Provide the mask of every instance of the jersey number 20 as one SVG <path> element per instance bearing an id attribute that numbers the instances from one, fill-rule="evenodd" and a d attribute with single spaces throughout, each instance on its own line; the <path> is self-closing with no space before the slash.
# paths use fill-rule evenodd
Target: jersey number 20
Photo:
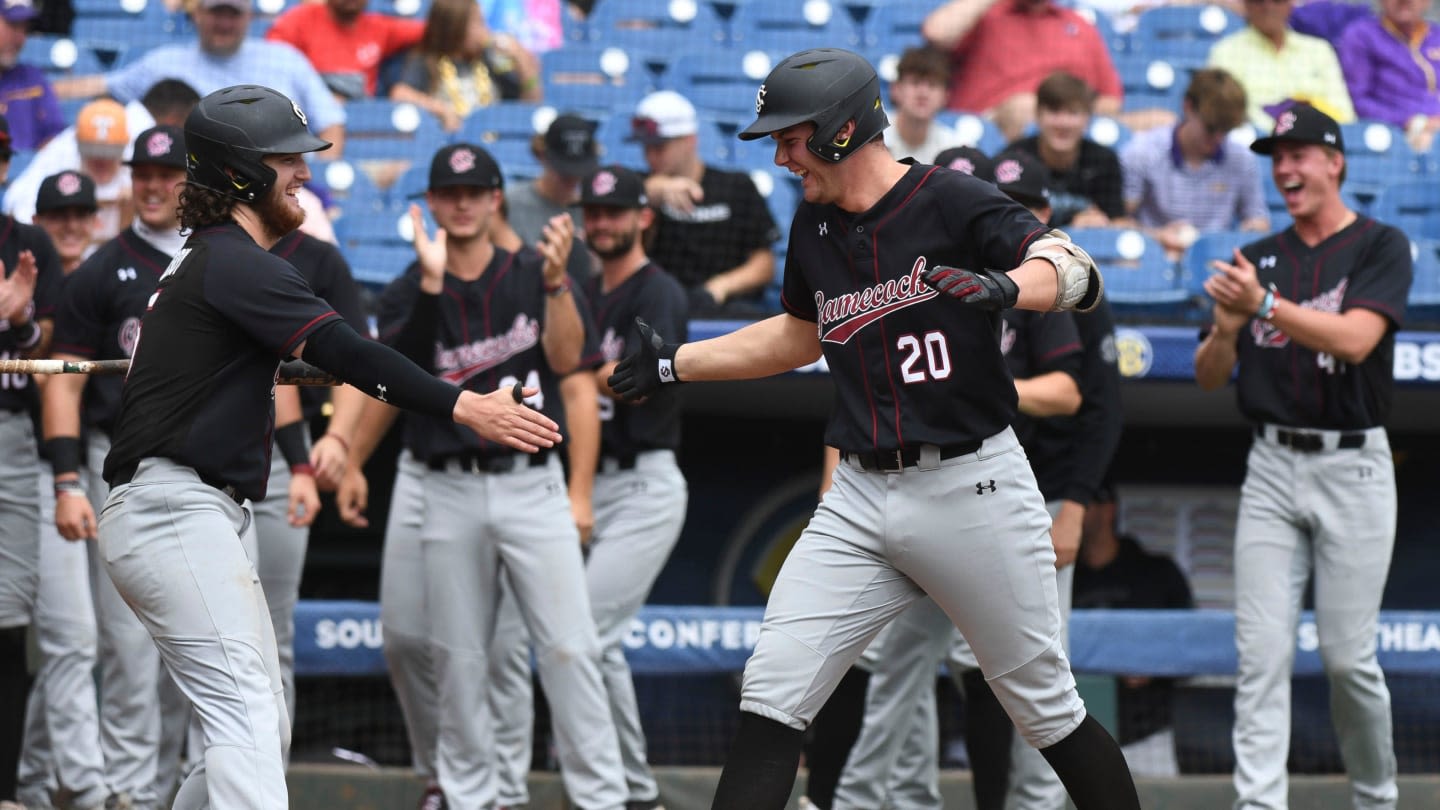
<path id="1" fill-rule="evenodd" d="M 918 338 L 915 334 L 903 334 L 897 341 L 897 347 L 904 355 L 900 366 L 903 380 L 906 384 L 923 382 L 927 379 L 942 380 L 950 376 L 952 369 L 946 338 L 943 332 L 931 331 Z M 922 353 L 924 357 L 923 366 L 921 362 Z"/>

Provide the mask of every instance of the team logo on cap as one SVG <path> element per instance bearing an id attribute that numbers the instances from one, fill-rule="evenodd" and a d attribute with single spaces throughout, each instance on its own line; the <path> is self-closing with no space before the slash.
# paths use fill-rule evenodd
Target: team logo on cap
<path id="1" fill-rule="evenodd" d="M 81 181 L 79 176 L 73 173 L 65 173 L 60 176 L 57 181 L 57 189 L 62 195 L 70 196 L 79 193 L 81 189 Z"/>
<path id="2" fill-rule="evenodd" d="M 292 110 L 295 115 L 303 125 L 308 126 L 308 120 L 306 116 L 300 108 L 297 103 L 292 100 Z"/>
<path id="3" fill-rule="evenodd" d="M 608 171 L 601 171 L 593 178 L 591 188 L 593 194 L 598 197 L 602 197 L 607 196 L 615 191 L 617 184 L 617 179 L 614 174 Z"/>
<path id="4" fill-rule="evenodd" d="M 1008 159 L 996 165 L 995 174 L 997 184 L 1011 184 L 1017 182 L 1021 179 L 1024 170 L 1018 160 Z"/>
<path id="5" fill-rule="evenodd" d="M 473 170 L 476 166 L 476 155 L 472 150 L 465 148 L 454 151 L 449 158 L 448 164 L 451 170 L 457 174 L 463 174 Z"/>
<path id="6" fill-rule="evenodd" d="M 755 103 L 755 109 L 757 116 L 762 110 L 764 105 L 766 93 L 766 87 L 762 84 L 757 91 Z"/>
<path id="7" fill-rule="evenodd" d="M 162 131 L 154 133 L 146 140 L 146 151 L 149 156 L 154 157 L 168 155 L 171 151 L 173 147 L 173 140 L 168 133 Z"/>
<path id="8" fill-rule="evenodd" d="M 1276 124 L 1274 132 L 1275 135 L 1281 135 L 1286 133 L 1293 129 L 1297 122 L 1297 117 L 1293 111 L 1287 111 L 1281 115 Z"/>
<path id="9" fill-rule="evenodd" d="M 961 157 L 953 159 L 949 164 L 947 168 L 957 171 L 974 176 L 975 171 L 975 167 L 972 161 L 968 158 Z"/>

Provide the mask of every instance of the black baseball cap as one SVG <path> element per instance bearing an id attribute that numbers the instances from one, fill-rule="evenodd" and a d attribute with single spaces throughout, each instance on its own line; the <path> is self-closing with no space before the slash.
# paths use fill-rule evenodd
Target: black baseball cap
<path id="1" fill-rule="evenodd" d="M 1276 111 L 1274 128 L 1269 136 L 1257 139 L 1249 146 L 1253 152 L 1264 155 L 1271 155 L 1275 145 L 1280 142 L 1318 145 L 1333 148 L 1344 153 L 1343 137 L 1340 126 L 1334 119 L 1307 103 L 1297 101 L 1284 109 Z"/>
<path id="2" fill-rule="evenodd" d="M 946 149 L 937 154 L 934 160 L 934 165 L 941 166 L 977 177 L 987 181 L 993 182 L 993 162 L 984 152 L 972 146 L 959 146 Z"/>
<path id="3" fill-rule="evenodd" d="M 140 165 L 154 165 L 185 170 L 187 167 L 184 134 L 182 127 L 168 125 L 158 125 L 140 133 L 133 144 L 132 157 L 124 163 L 131 166 Z"/>
<path id="4" fill-rule="evenodd" d="M 599 160 L 599 150 L 595 135 L 598 124 L 573 113 L 564 113 L 555 118 L 543 137 L 545 159 L 556 172 L 569 177 L 583 177 L 596 170 Z"/>
<path id="5" fill-rule="evenodd" d="M 38 190 L 35 208 L 35 213 L 41 214 L 57 210 L 73 208 L 94 211 L 98 209 L 95 191 L 95 182 L 87 175 L 74 171 L 65 171 L 44 178 Z"/>
<path id="6" fill-rule="evenodd" d="M 503 188 L 503 177 L 498 164 L 488 151 L 471 143 L 455 143 L 442 148 L 434 155 L 430 167 L 428 189 L 433 190 L 444 187 L 465 186 L 487 189 Z"/>
<path id="7" fill-rule="evenodd" d="M 1014 150 L 997 155 L 994 165 L 994 181 L 1001 191 L 1023 205 L 1048 206 L 1050 194 L 1050 177 L 1048 169 L 1034 156 L 1022 150 Z"/>
<path id="8" fill-rule="evenodd" d="M 580 201 L 581 205 L 589 205 L 622 208 L 641 208 L 648 204 L 643 179 L 638 173 L 618 165 L 610 165 L 599 168 L 582 180 Z"/>

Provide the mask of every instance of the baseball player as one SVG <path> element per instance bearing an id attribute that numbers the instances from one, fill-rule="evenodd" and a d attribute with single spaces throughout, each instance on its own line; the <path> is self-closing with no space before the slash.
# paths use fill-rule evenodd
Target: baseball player
<path id="1" fill-rule="evenodd" d="M 273 627 L 255 569 L 250 501 L 265 497 L 274 417 L 272 391 L 280 359 L 299 355 L 370 395 L 438 417 L 452 417 L 492 441 L 530 453 L 559 440 L 553 421 L 515 401 L 509 389 L 481 396 L 434 379 L 392 350 L 357 335 L 328 304 L 315 297 L 293 266 L 266 251 L 304 219 L 295 192 L 310 176 L 303 154 L 330 146 L 309 133 L 303 110 L 269 87 L 242 85 L 222 89 L 203 98 L 186 122 L 187 182 L 180 199 L 180 223 L 192 234 L 164 272 L 147 309 L 121 397 L 103 474 L 111 489 L 99 519 L 99 551 L 114 585 L 148 630 L 168 670 L 195 708 L 204 754 L 180 787 L 175 808 L 288 807 L 283 760 L 289 737 Z"/>
<path id="2" fill-rule="evenodd" d="M 586 592 L 579 537 L 570 515 L 559 458 L 544 452 L 522 457 L 433 419 L 416 417 L 406 421 L 406 449 L 423 464 L 424 522 L 419 532 L 429 636 L 439 702 L 436 766 L 439 785 L 450 808 L 490 808 L 496 801 L 492 728 L 485 678 L 496 617 L 500 578 L 507 576 L 534 644 L 539 674 L 552 708 L 562 775 L 572 801 L 585 808 L 621 808 L 626 800 L 624 777 L 599 665 L 599 646 Z M 489 235 L 502 184 L 499 167 L 484 149 L 463 142 L 440 149 L 432 160 L 426 201 L 440 230 L 433 239 L 425 233 L 418 206 L 410 212 L 416 232 L 417 261 L 380 296 L 380 336 L 443 378 L 466 387 L 525 383 L 534 390 L 527 401 L 539 411 L 558 414 L 558 378 L 579 366 L 587 330 L 565 269 L 574 227 L 567 215 L 552 220 L 535 252 L 510 253 L 493 245 Z"/>
<path id="3" fill-rule="evenodd" d="M 0 374 L 0 457 L 6 460 L 0 467 L 0 694 L 8 697 L 0 703 L 0 802 L 16 799 L 16 776 L 25 719 L 25 701 L 16 697 L 26 695 L 30 681 L 26 668 L 26 636 L 37 596 L 40 530 L 38 483 L 41 470 L 32 422 L 35 394 L 30 375 Z M 0 330 L 0 360 L 44 356 L 49 347 L 52 320 L 62 278 L 61 262 L 47 235 L 37 227 L 23 224 L 6 215 L 0 215 Z M 0 114 L 0 181 L 8 174 L 11 150 L 8 123 Z"/>
<path id="4" fill-rule="evenodd" d="M 48 464 L 43 464 L 39 485 L 40 526 L 39 577 L 33 619 L 39 662 L 26 707 L 24 742 L 19 764 L 17 795 L 26 806 L 42 807 L 54 804 L 83 808 L 100 807 L 108 796 L 100 743 L 94 671 L 97 655 L 95 610 L 91 592 L 89 555 L 86 545 L 65 543 L 55 528 L 53 478 Z M 66 277 L 82 262 L 96 224 L 93 180 L 78 172 L 64 172 L 45 178 L 39 189 L 34 221 L 54 242 Z M 51 378 L 38 377 L 36 382 L 44 392 Z"/>
<path id="5" fill-rule="evenodd" d="M 1255 140 L 1251 149 L 1272 159 L 1272 179 L 1283 195 L 1293 226 L 1236 251 L 1233 262 L 1217 261 L 1204 289 L 1214 298 L 1213 326 L 1195 352 L 1196 379 L 1204 389 L 1220 389 L 1238 368 L 1237 398 L 1241 413 L 1255 425 L 1238 515 L 1235 546 L 1236 642 L 1239 659 L 1234 736 L 1236 808 L 1286 808 L 1290 719 L 1289 688 L 1300 602 L 1312 575 L 1320 656 L 1330 683 L 1332 717 L 1357 808 L 1394 808 L 1397 794 L 1389 692 L 1375 655 L 1378 613 L 1393 548 L 1396 513 L 1394 468 L 1384 424 L 1392 402 L 1394 345 L 1413 274 L 1409 242 L 1402 232 L 1349 209 L 1339 191 L 1347 169 L 1342 131 L 1332 118 L 1303 103 L 1280 113 L 1269 136 Z"/>
<path id="6" fill-rule="evenodd" d="M 162 274 L 184 242 L 177 213 L 180 186 L 185 179 L 185 149 L 182 129 L 161 125 L 138 134 L 130 161 L 135 217 L 130 226 L 105 243 L 67 279 L 56 321 L 55 358 L 76 360 L 123 359 L 132 355 L 148 302 Z M 103 561 L 91 554 L 90 579 L 93 585 L 101 681 L 99 722 L 106 781 L 111 790 L 138 808 L 159 807 L 177 783 L 181 749 L 188 723 L 188 702 L 174 688 L 144 627 L 101 568 Z M 120 378 L 55 375 L 46 383 L 44 417 L 45 449 L 55 475 L 55 529 L 67 540 L 81 541 L 97 537 L 96 514 L 109 492 L 100 475 L 117 414 L 122 384 Z"/>
<path id="7" fill-rule="evenodd" d="M 640 345 L 617 368 L 608 385 L 623 399 L 645 396 L 675 382 L 762 377 L 825 358 L 835 379 L 836 403 L 825 441 L 843 454 L 835 479 L 778 575 L 742 686 L 740 727 L 717 791 L 714 808 L 776 810 L 785 806 L 796 772 L 803 730 L 845 671 L 886 623 L 927 593 L 966 636 L 999 698 L 1028 742 L 1043 751 L 1079 808 L 1138 808 L 1134 785 L 1117 744 L 1082 705 L 1063 649 L 1049 517 L 1029 466 L 1011 428 L 1017 395 L 999 347 L 998 310 L 1015 307 L 1039 311 L 1092 308 L 1102 292 L 1099 273 L 1087 255 L 986 182 L 932 166 L 900 164 L 889 156 L 880 137 L 886 126 L 875 70 L 861 57 L 839 49 L 812 49 L 788 56 L 773 69 L 756 95 L 757 120 L 740 132 L 742 139 L 773 138 L 776 163 L 801 177 L 804 197 L 792 225 L 782 296 L 785 312 L 713 340 L 677 345 L 644 327 Z M 1003 582 L 1006 598 L 994 599 L 994 584 Z"/>

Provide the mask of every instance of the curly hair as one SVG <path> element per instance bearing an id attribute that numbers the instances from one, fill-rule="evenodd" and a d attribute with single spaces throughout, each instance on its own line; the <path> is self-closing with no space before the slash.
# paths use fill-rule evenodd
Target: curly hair
<path id="1" fill-rule="evenodd" d="M 232 212 L 237 201 L 216 191 L 187 182 L 181 192 L 177 211 L 181 228 L 192 231 L 200 227 L 224 223 L 230 221 Z"/>

